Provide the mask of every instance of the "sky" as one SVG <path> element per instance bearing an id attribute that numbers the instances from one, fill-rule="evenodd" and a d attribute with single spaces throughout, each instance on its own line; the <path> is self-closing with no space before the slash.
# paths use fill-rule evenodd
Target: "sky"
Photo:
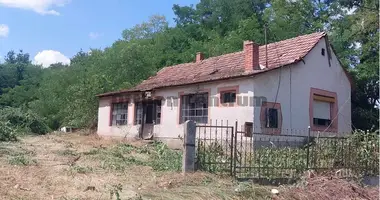
<path id="1" fill-rule="evenodd" d="M 157 14 L 166 16 L 170 26 L 174 24 L 174 14 L 172 10 L 173 4 L 186 5 L 197 4 L 200 0 L 0 0 L 0 62 L 2 62 L 4 57 L 8 51 L 13 50 L 17 52 L 21 49 L 25 52 L 30 54 L 31 60 L 35 63 L 47 67 L 51 64 L 58 62 L 69 64 L 71 57 L 81 50 L 88 51 L 92 48 L 104 48 L 111 45 L 115 41 L 121 38 L 122 31 L 135 25 L 148 20 L 150 16 Z"/>

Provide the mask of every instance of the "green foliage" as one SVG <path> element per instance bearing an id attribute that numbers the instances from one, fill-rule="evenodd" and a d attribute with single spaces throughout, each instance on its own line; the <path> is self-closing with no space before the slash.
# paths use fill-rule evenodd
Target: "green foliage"
<path id="1" fill-rule="evenodd" d="M 166 144 L 160 142 L 156 142 L 153 144 L 154 148 L 153 151 L 148 151 L 151 155 L 152 160 L 150 164 L 154 170 L 163 171 L 180 171 L 182 167 L 182 152 L 180 151 L 176 151 L 169 148 Z"/>
<path id="2" fill-rule="evenodd" d="M 17 130 L 17 132 L 22 133 L 22 132 L 26 133 L 45 134 L 49 132 L 49 127 L 45 124 L 41 118 L 30 111 L 26 111 L 26 112 L 19 108 L 6 107 L 8 108 L 1 109 L 0 112 L 0 122 L 10 122 L 7 124 L 13 128 L 11 129 Z"/>
<path id="3" fill-rule="evenodd" d="M 71 166 L 69 170 L 70 173 L 72 174 L 77 173 L 82 174 L 86 174 L 92 172 L 93 172 L 93 168 L 84 166 L 73 165 L 75 166 Z"/>
<path id="4" fill-rule="evenodd" d="M 67 149 L 63 150 L 60 150 L 56 152 L 58 155 L 65 156 L 77 156 L 78 154 L 75 150 Z"/>
<path id="5" fill-rule="evenodd" d="M 208 145 L 207 142 L 200 141 L 198 144 L 197 151 L 197 167 L 202 170 L 206 170 L 213 173 L 221 173 L 225 172 L 229 173 L 231 172 L 230 163 L 231 159 L 229 154 L 225 150 L 225 146 L 223 149 L 222 145 L 217 142 L 212 142 Z"/>
<path id="6" fill-rule="evenodd" d="M 6 122 L 0 121 L 0 141 L 17 141 L 16 132 L 16 131 L 11 125 L 9 122 Z"/>
<path id="7" fill-rule="evenodd" d="M 279 0 L 270 1 L 266 0 L 202 0 L 195 5 L 187 6 L 173 5 L 175 27 L 169 27 L 166 18 L 157 14 L 146 21 L 122 32 L 122 38 L 103 50 L 92 49 L 90 53 L 80 51 L 72 58 L 70 67 L 59 63 L 44 69 L 32 64 L 28 53 L 9 51 L 5 58 L 5 62 L 0 65 L 0 109 L 7 106 L 21 108 L 37 115 L 52 129 L 57 129 L 62 126 L 70 126 L 82 128 L 96 126 L 98 100 L 96 94 L 132 87 L 152 75 L 165 66 L 194 61 L 196 52 L 201 51 L 208 57 L 241 50 L 243 40 L 253 40 L 260 44 L 265 44 L 264 27 L 267 26 L 267 41 L 272 42 L 316 31 L 327 31 L 337 55 L 353 77 L 352 106 L 352 123 L 354 128 L 365 130 L 378 128 L 379 118 L 377 105 L 379 98 L 378 66 L 379 58 L 378 2 L 374 0 L 363 1 L 353 0 L 324 1 L 308 0 L 289 1 Z M 346 12 L 353 7 L 357 9 L 352 13 Z"/>
<path id="8" fill-rule="evenodd" d="M 344 138 L 323 137 L 319 138 L 313 138 L 309 145 L 298 147 L 278 147 L 274 146 L 266 147 L 258 146 L 255 148 L 249 147 L 250 143 L 242 146 L 236 145 L 236 160 L 233 160 L 236 166 L 237 177 L 247 177 L 264 178 L 271 180 L 278 178 L 283 178 L 296 179 L 302 176 L 305 171 L 309 169 L 322 171 L 343 169 L 352 176 L 373 175 L 379 174 L 379 170 L 378 166 L 379 160 L 379 148 L 380 140 L 378 132 L 372 133 L 367 133 L 358 131 L 348 137 Z M 229 150 L 222 148 L 221 144 L 214 142 L 207 144 L 200 142 L 197 148 L 197 160 L 199 169 L 214 173 L 229 173 L 231 159 Z"/>
<path id="9" fill-rule="evenodd" d="M 181 152 L 170 149 L 164 144 L 160 142 L 155 142 L 152 144 L 140 147 L 136 147 L 128 144 L 120 144 L 108 149 L 94 149 L 82 154 L 90 156 L 101 160 L 101 166 L 103 169 L 107 169 L 119 171 L 124 171 L 128 167 L 132 165 L 151 166 L 154 170 L 161 171 L 180 171 L 182 166 L 182 156 Z"/>
<path id="10" fill-rule="evenodd" d="M 37 163 L 37 161 L 33 159 L 32 160 L 29 156 L 25 155 L 18 155 L 16 156 L 12 156 L 8 158 L 8 163 L 12 165 L 19 165 L 23 166 L 32 165 L 36 165 Z"/>

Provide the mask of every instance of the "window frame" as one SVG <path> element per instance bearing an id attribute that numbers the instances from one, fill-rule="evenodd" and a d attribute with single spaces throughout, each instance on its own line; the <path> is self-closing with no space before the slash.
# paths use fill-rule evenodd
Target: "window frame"
<path id="1" fill-rule="evenodd" d="M 133 124 L 136 125 L 141 125 L 143 120 L 143 102 L 141 101 L 136 101 L 138 102 L 134 102 L 134 119 Z M 138 113 L 138 109 L 140 108 L 140 110 Z M 140 118 L 139 116 L 140 114 Z"/>
<path id="2" fill-rule="evenodd" d="M 185 121 L 189 120 L 193 120 L 198 124 L 207 124 L 209 120 L 210 112 L 209 114 L 210 108 L 209 104 L 210 102 L 210 90 L 204 90 L 197 93 L 188 93 L 186 94 L 182 92 L 179 93 L 179 114 L 178 119 L 179 124 L 183 124 Z M 198 107 L 192 108 L 184 108 L 184 98 L 187 97 L 192 96 L 196 96 L 198 95 L 205 95 L 206 103 L 207 108 L 196 108 Z M 207 118 L 200 121 L 194 120 L 194 117 L 196 120 L 198 116 L 196 115 L 198 110 L 197 109 L 203 110 L 202 111 L 202 115 L 198 118 Z M 194 116 L 188 115 L 184 116 L 185 111 L 187 111 L 189 114 L 191 110 L 189 109 L 194 109 L 195 113 L 194 111 L 195 115 Z M 205 111 L 207 111 L 207 115 L 203 115 L 204 110 Z M 191 119 L 186 119 L 186 118 L 190 118 Z M 189 110 L 184 110 L 187 109 Z"/>
<path id="3" fill-rule="evenodd" d="M 110 118 L 110 126 L 121 126 L 128 125 L 129 111 L 129 102 L 127 101 L 114 101 L 111 103 Z M 119 114 L 121 113 L 114 114 L 115 107 L 117 107 L 117 105 L 126 105 L 126 112 Z M 117 124 L 117 115 L 126 115 L 123 124 Z M 114 125 L 114 119 L 116 116 L 115 123 Z"/>
<path id="4" fill-rule="evenodd" d="M 218 90 L 219 99 L 218 104 L 219 102 L 219 107 L 229 107 L 238 106 L 238 102 L 239 98 L 238 99 L 239 91 L 239 85 L 234 85 L 232 86 L 220 87 L 216 90 Z M 222 96 L 226 93 L 235 93 L 235 101 L 233 102 L 224 102 L 224 96 Z"/>
<path id="5" fill-rule="evenodd" d="M 260 116 L 261 132 L 264 134 L 274 134 L 278 135 L 281 134 L 282 128 L 282 120 L 283 122 L 282 115 L 281 105 L 280 103 L 272 102 L 263 102 L 262 106 L 261 107 Z M 276 109 L 277 111 L 277 128 L 275 128 L 267 127 L 268 119 L 268 110 L 270 109 Z"/>
<path id="6" fill-rule="evenodd" d="M 338 106 L 337 93 L 335 92 L 320 89 L 316 88 L 311 88 L 310 90 L 309 109 L 310 127 L 312 131 L 338 132 Z M 327 124 L 329 125 L 319 125 L 314 123 L 316 118 L 314 118 L 314 112 L 313 105 L 315 100 L 320 101 L 329 102 L 330 104 L 330 123 Z"/>
<path id="7" fill-rule="evenodd" d="M 230 91 L 224 91 L 220 93 L 221 99 L 220 98 L 221 104 L 235 104 L 237 101 L 237 97 L 236 90 L 232 90 Z M 230 98 L 231 98 L 230 100 L 234 100 L 232 101 L 226 102 L 225 99 L 226 101 L 225 96 L 226 94 L 230 94 Z M 235 95 L 234 99 L 232 99 L 232 97 L 233 93 Z"/>

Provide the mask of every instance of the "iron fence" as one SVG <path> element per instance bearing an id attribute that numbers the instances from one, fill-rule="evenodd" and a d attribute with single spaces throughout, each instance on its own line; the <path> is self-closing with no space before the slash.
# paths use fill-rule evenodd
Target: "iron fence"
<path id="1" fill-rule="evenodd" d="M 239 129 L 237 122 L 233 125 L 225 125 L 214 123 L 214 125 L 197 125 L 197 157 L 198 169 L 221 174 L 229 174 L 239 179 L 252 179 L 260 181 L 282 180 L 293 181 L 301 177 L 306 170 L 313 170 L 317 172 L 334 171 L 339 177 L 355 177 L 365 175 L 379 175 L 379 170 L 378 166 L 379 160 L 379 139 L 378 135 L 372 134 L 344 134 L 340 137 L 319 136 L 311 133 L 310 130 L 298 131 L 299 135 L 291 134 L 285 134 L 271 135 L 251 132 L 248 135 L 246 128 Z"/>

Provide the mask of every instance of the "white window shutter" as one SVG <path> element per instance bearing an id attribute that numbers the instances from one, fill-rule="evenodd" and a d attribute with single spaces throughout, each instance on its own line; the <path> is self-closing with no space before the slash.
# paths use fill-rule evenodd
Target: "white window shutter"
<path id="1" fill-rule="evenodd" d="M 318 101 L 314 100 L 313 103 L 313 118 L 326 119 L 327 119 L 331 120 L 330 109 L 331 103 L 329 102 Z"/>

